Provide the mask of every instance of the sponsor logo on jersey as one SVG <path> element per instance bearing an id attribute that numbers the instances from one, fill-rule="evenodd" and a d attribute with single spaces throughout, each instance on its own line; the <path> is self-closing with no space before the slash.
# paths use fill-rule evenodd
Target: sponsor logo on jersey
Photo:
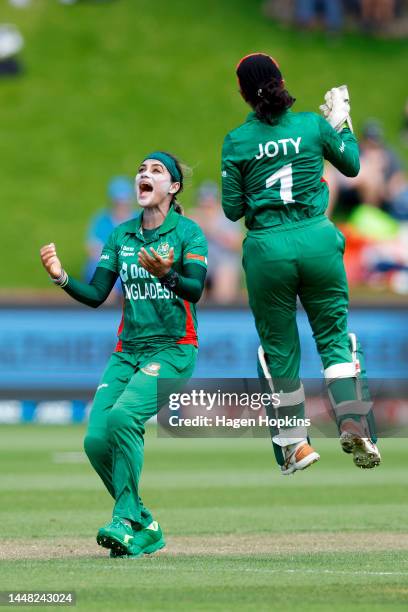
<path id="1" fill-rule="evenodd" d="M 339 148 L 339 149 L 342 154 L 345 150 L 345 146 L 346 146 L 344 142 L 342 140 L 342 143 Z"/>
<path id="2" fill-rule="evenodd" d="M 119 255 L 120 255 L 124 257 L 129 257 L 134 255 L 135 253 L 135 247 L 129 247 L 125 245 L 120 246 L 120 250 Z"/>
<path id="3" fill-rule="evenodd" d="M 107 254 L 102 254 L 100 257 L 100 261 L 105 260 L 109 260 L 110 258 L 111 257 Z"/>
<path id="4" fill-rule="evenodd" d="M 221 175 L 223 178 L 227 177 L 227 171 L 225 170 L 223 170 L 221 174 Z"/>
<path id="5" fill-rule="evenodd" d="M 150 376 L 158 376 L 162 364 L 153 362 L 148 364 L 142 368 L 141 369 L 142 372 Z"/>

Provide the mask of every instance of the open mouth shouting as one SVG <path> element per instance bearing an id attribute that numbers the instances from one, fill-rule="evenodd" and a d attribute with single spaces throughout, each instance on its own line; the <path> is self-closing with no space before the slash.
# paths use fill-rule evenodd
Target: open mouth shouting
<path id="1" fill-rule="evenodd" d="M 143 199 L 149 196 L 153 191 L 153 185 L 151 180 L 144 178 L 142 178 L 138 183 L 138 192 L 139 198 Z"/>

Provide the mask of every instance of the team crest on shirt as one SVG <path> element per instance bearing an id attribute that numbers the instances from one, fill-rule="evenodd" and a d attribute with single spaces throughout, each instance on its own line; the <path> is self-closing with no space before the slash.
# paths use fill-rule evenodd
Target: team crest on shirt
<path id="1" fill-rule="evenodd" d="M 161 242 L 157 248 L 157 251 L 158 255 L 165 259 L 169 257 L 170 247 L 169 243 L 167 242 Z"/>
<path id="2" fill-rule="evenodd" d="M 142 368 L 141 369 L 142 372 L 150 376 L 157 376 L 159 375 L 159 371 L 161 367 L 161 365 L 162 364 L 153 362 L 148 364 Z"/>

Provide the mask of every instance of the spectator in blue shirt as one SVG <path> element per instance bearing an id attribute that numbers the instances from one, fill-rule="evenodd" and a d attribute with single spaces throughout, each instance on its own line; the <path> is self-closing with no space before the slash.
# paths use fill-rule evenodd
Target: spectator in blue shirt
<path id="1" fill-rule="evenodd" d="M 133 207 L 134 201 L 134 189 L 133 184 L 127 177 L 119 176 L 111 179 L 109 183 L 107 192 L 109 203 L 109 207 L 97 213 L 91 221 L 88 232 L 86 243 L 88 255 L 88 260 L 86 264 L 84 275 L 86 281 L 89 282 L 94 273 L 103 247 L 114 228 L 118 225 L 130 219 L 134 213 Z M 115 291 L 121 293 L 120 280 L 115 284 Z"/>
<path id="2" fill-rule="evenodd" d="M 295 5 L 295 18 L 299 25 L 307 28 L 313 26 L 318 19 L 320 15 L 323 15 L 327 29 L 336 32 L 341 30 L 343 23 L 343 2 L 340 0 L 296 0 Z"/>

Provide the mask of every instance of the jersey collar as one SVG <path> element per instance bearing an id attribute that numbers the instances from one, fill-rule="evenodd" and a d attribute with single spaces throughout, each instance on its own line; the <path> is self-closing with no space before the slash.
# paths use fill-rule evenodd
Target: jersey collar
<path id="1" fill-rule="evenodd" d="M 252 111 L 247 115 L 246 122 L 250 122 L 254 120 L 258 120 L 257 116 L 255 111 Z M 285 114 L 293 112 L 289 109 L 285 109 L 281 114 L 276 117 L 276 122 L 278 122 Z"/>
<path id="2" fill-rule="evenodd" d="M 166 233 L 172 230 L 176 227 L 178 223 L 180 218 L 180 214 L 176 212 L 173 206 L 171 206 L 167 215 L 164 221 L 161 226 L 157 230 L 157 235 L 161 235 Z M 145 239 L 141 230 L 143 212 L 136 217 L 135 222 L 134 229 L 130 229 L 127 233 L 133 233 L 137 235 L 140 240 L 145 241 Z"/>

